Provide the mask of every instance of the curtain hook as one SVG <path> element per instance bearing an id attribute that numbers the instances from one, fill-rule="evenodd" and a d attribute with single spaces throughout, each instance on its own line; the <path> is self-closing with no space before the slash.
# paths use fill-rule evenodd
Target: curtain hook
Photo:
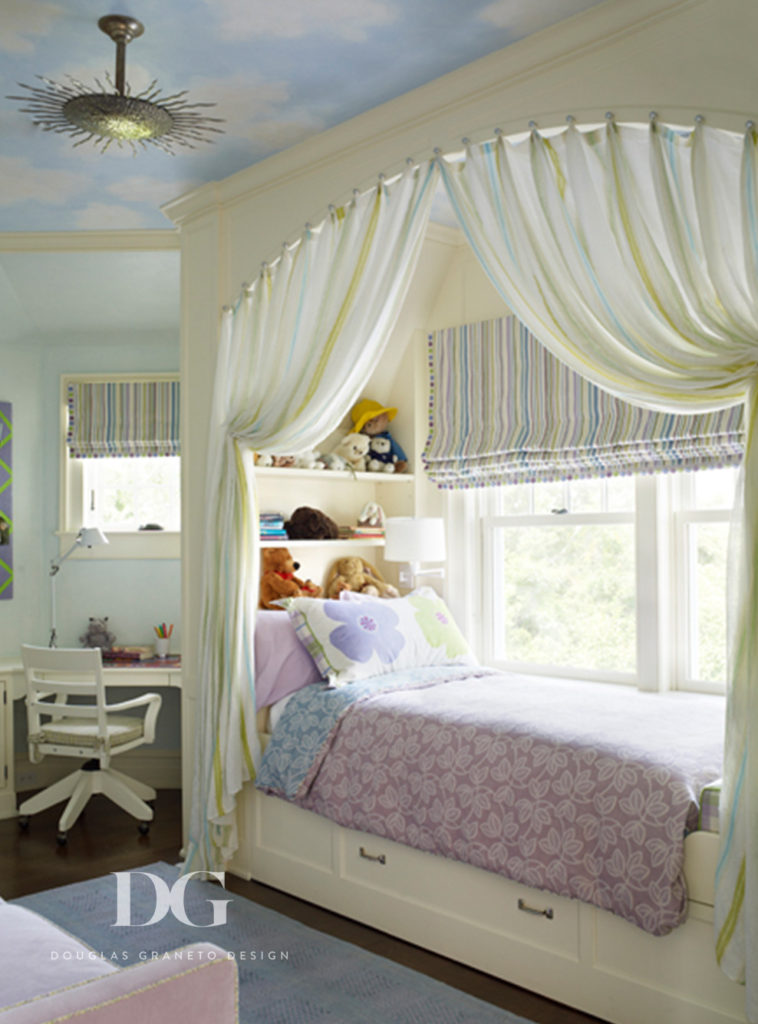
<path id="1" fill-rule="evenodd" d="M 650 111 L 648 117 L 649 115 L 649 120 L 652 124 L 653 123 L 657 122 L 658 117 L 658 113 L 655 111 Z"/>
<path id="2" fill-rule="evenodd" d="M 751 120 L 747 120 L 745 123 L 745 128 L 747 133 L 752 133 L 755 127 L 755 122 Z"/>
<path id="3" fill-rule="evenodd" d="M 576 119 L 574 115 L 570 114 L 568 115 L 567 115 L 565 119 L 567 124 L 571 126 L 575 124 L 576 123 Z"/>
<path id="4" fill-rule="evenodd" d="M 504 133 L 503 134 L 503 129 L 498 127 L 494 129 L 494 135 L 497 137 L 502 137 Z"/>
<path id="5" fill-rule="evenodd" d="M 533 131 L 537 130 L 538 126 L 537 122 L 534 120 L 529 120 L 528 125 L 529 129 Z"/>
<path id="6" fill-rule="evenodd" d="M 405 161 L 406 165 L 410 167 L 415 165 L 415 161 L 414 158 L 409 156 L 408 158 L 407 156 Z"/>
<path id="7" fill-rule="evenodd" d="M 471 141 L 468 137 L 463 137 L 461 141 L 463 146 L 467 147 L 467 148 L 471 146 Z"/>
<path id="8" fill-rule="evenodd" d="M 697 114 L 694 119 L 696 125 L 702 125 L 705 121 L 705 117 L 701 114 Z"/>
<path id="9" fill-rule="evenodd" d="M 611 122 L 615 120 L 615 116 L 613 112 L 609 111 L 608 110 L 605 114 L 605 119 L 609 122 Z"/>

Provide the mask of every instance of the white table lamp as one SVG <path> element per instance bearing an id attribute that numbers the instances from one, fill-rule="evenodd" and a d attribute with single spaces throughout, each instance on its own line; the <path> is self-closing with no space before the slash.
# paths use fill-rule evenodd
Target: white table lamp
<path id="1" fill-rule="evenodd" d="M 425 574 L 444 575 L 444 569 L 421 569 L 421 562 L 444 562 L 446 558 L 445 529 L 444 519 L 435 517 L 389 517 L 385 523 L 385 540 L 384 557 L 386 561 L 408 563 L 412 587 L 418 577 Z M 401 583 L 404 576 L 401 571 Z"/>
<path id="2" fill-rule="evenodd" d="M 74 542 L 71 546 L 63 555 L 56 559 L 52 559 L 49 573 L 51 584 L 51 630 L 49 642 L 49 647 L 53 648 L 57 646 L 56 619 L 56 578 L 63 562 L 79 548 L 89 548 L 104 545 L 109 543 L 108 539 L 98 527 L 81 528 Z"/>

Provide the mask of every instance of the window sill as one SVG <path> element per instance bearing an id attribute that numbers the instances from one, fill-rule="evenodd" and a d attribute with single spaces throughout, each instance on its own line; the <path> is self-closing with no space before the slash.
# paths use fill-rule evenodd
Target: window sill
<path id="1" fill-rule="evenodd" d="M 119 559 L 180 559 L 181 533 L 171 531 L 137 531 L 133 532 L 119 531 L 109 533 L 105 530 L 109 543 L 102 546 L 75 550 L 70 557 L 76 559 L 114 560 Z M 57 535 L 59 539 L 59 553 L 64 554 L 76 540 L 77 531 L 59 531 Z"/>

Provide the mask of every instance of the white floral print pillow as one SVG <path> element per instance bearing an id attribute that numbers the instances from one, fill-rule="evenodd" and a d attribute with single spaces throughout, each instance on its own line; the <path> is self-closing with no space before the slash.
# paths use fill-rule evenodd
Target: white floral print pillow
<path id="1" fill-rule="evenodd" d="M 329 600 L 296 597 L 285 604 L 298 637 L 310 654 L 324 677 L 334 686 L 403 669 L 439 665 L 478 665 L 477 661 L 444 602 L 430 587 L 423 587 L 404 597 L 395 599 Z"/>

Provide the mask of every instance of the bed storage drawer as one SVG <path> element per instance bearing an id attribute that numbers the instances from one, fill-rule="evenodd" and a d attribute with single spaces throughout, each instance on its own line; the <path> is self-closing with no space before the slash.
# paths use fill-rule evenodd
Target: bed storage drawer
<path id="1" fill-rule="evenodd" d="M 340 874 L 346 880 L 388 897 L 399 897 L 420 909 L 437 909 L 444 905 L 448 915 L 498 934 L 574 959 L 578 958 L 578 905 L 575 901 L 525 887 L 487 871 L 400 845 L 386 839 L 340 829 Z"/>

